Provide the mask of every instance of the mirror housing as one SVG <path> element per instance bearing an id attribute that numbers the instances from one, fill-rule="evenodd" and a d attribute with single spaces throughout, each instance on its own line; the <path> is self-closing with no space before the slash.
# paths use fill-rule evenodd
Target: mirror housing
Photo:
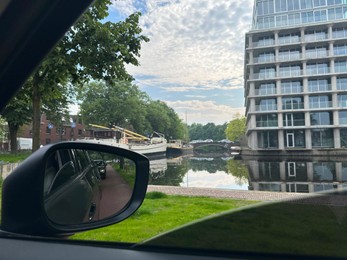
<path id="1" fill-rule="evenodd" d="M 62 142 L 56 144 L 46 145 L 35 152 L 24 161 L 4 180 L 2 192 L 2 196 L 1 229 L 6 232 L 29 235 L 44 236 L 66 236 L 74 233 L 93 229 L 113 224 L 121 221 L 127 218 L 139 208 L 146 194 L 149 171 L 149 160 L 144 155 L 128 150 L 111 146 L 81 142 Z M 132 160 L 136 166 L 136 176 L 132 195 L 127 205 L 118 212 L 104 219 L 78 224 L 57 224 L 47 217 L 44 200 L 45 165 L 50 155 L 59 149 L 81 149 L 114 154 Z"/>

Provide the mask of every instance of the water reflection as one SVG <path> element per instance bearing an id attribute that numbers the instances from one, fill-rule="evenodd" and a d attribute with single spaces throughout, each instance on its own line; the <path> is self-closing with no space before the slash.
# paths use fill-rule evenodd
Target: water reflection
<path id="1" fill-rule="evenodd" d="M 261 160 L 257 159 L 245 160 L 235 160 L 231 157 L 219 157 L 215 158 L 203 157 L 179 157 L 170 159 L 151 160 L 151 171 L 149 184 L 154 185 L 164 185 L 190 187 L 220 188 L 225 189 L 250 190 L 284 192 L 293 192 L 308 193 L 332 190 L 341 190 L 347 187 L 347 161 L 323 161 L 316 159 L 309 160 L 295 159 Z"/>
<path id="2" fill-rule="evenodd" d="M 286 161 L 288 160 L 276 161 L 248 160 L 250 187 L 255 190 L 266 191 L 293 192 L 301 192 L 308 193 L 332 190 L 339 190 L 347 187 L 347 162 L 315 161 Z"/>
<path id="3" fill-rule="evenodd" d="M 163 160 L 160 160 L 162 166 L 160 171 L 157 167 L 152 167 L 152 165 L 158 165 L 159 160 L 151 160 L 150 165 L 151 165 L 151 170 L 149 184 L 154 185 L 168 185 L 172 186 L 195 187 L 217 188 L 247 190 L 248 188 L 247 167 L 240 161 L 235 161 L 230 157 L 219 157 L 215 158 L 203 157 L 179 157 L 177 158 L 167 159 L 165 164 Z"/>

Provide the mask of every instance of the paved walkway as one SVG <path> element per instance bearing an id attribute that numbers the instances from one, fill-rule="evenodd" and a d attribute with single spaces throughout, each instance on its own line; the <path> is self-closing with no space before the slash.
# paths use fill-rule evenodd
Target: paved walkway
<path id="1" fill-rule="evenodd" d="M 293 193 L 273 192 L 259 191 L 237 190 L 216 189 L 212 188 L 192 188 L 172 186 L 165 186 L 149 185 L 147 191 L 157 191 L 172 195 L 198 196 L 203 196 L 219 198 L 228 198 L 248 200 L 259 201 L 273 201 L 285 199 L 295 199 L 310 196 L 310 194 L 302 193 Z"/>

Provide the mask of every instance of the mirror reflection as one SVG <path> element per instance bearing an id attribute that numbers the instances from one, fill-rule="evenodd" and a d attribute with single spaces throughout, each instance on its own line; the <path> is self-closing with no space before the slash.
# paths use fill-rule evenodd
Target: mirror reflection
<path id="1" fill-rule="evenodd" d="M 50 220 L 58 224 L 77 224 L 104 219 L 118 213 L 124 208 L 131 198 L 134 186 L 136 174 L 136 165 L 132 160 L 113 154 L 90 150 L 72 149 L 62 149 L 56 151 L 49 155 L 46 163 L 44 183 L 44 204 L 47 215 Z"/>

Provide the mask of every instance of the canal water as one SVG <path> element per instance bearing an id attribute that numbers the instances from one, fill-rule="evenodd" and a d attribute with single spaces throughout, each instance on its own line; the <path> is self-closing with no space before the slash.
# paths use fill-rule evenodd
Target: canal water
<path id="1" fill-rule="evenodd" d="M 152 185 L 165 185 L 187 187 L 217 188 L 222 189 L 245 190 L 271 191 L 280 192 L 299 192 L 308 193 L 332 190 L 339 190 L 347 187 L 347 160 L 339 159 L 329 160 L 321 158 L 295 159 L 277 159 L 269 160 L 250 158 L 246 160 L 236 160 L 232 157 L 225 157 L 221 156 L 213 157 L 192 156 L 188 157 L 164 158 L 150 161 L 151 170 L 149 184 Z"/>
<path id="2" fill-rule="evenodd" d="M 151 170 L 149 184 L 152 185 L 164 185 L 188 187 L 221 188 L 225 189 L 248 190 L 247 168 L 242 161 L 237 161 L 230 157 L 198 157 L 192 156 L 190 157 L 164 158 L 150 161 L 150 166 Z"/>

